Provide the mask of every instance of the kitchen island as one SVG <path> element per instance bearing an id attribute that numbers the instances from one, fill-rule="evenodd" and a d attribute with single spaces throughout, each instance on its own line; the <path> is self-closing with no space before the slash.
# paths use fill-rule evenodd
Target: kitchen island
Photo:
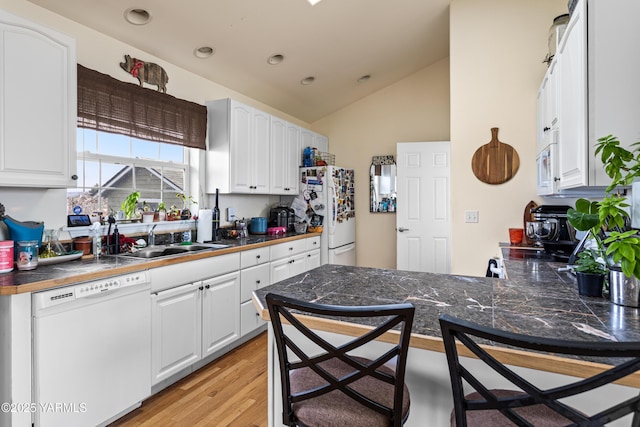
<path id="1" fill-rule="evenodd" d="M 416 308 L 407 372 L 407 383 L 411 392 L 412 405 L 408 425 L 447 426 L 452 403 L 446 360 L 443 350 L 438 317 L 445 313 L 484 325 L 530 335 L 588 341 L 640 341 L 639 309 L 617 306 L 604 299 L 578 296 L 575 280 L 570 273 L 557 270 L 564 265 L 542 258 L 524 259 L 505 259 L 508 279 L 458 276 L 330 265 L 326 265 L 254 292 L 254 303 L 266 321 L 268 317 L 264 296 L 272 292 L 303 300 L 336 305 L 368 305 L 411 302 Z M 537 377 L 544 377 L 547 382 L 557 383 L 565 375 L 581 377 L 602 370 L 604 366 L 594 361 L 551 356 L 492 346 L 492 353 L 505 362 L 524 370 L 535 369 Z M 280 391 L 277 371 L 277 352 L 270 339 L 269 361 L 270 425 L 280 425 L 281 417 Z M 311 326 L 335 338 L 350 334 L 351 329 L 361 329 L 364 325 L 314 318 Z M 620 399 L 623 394 L 636 395 L 640 384 L 640 374 L 636 373 L 624 383 L 630 387 L 614 385 L 609 395 Z"/>

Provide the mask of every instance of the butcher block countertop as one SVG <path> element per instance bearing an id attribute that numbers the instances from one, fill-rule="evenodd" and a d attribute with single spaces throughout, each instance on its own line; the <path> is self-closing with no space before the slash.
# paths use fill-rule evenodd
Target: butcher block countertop
<path id="1" fill-rule="evenodd" d="M 309 233 L 282 237 L 270 236 L 250 236 L 245 239 L 226 240 L 221 243 L 231 245 L 226 248 L 191 253 L 168 257 L 152 259 L 146 259 L 115 256 L 103 256 L 98 259 L 84 259 L 49 265 L 39 265 L 36 269 L 21 271 L 16 269 L 8 273 L 0 274 L 0 296 L 40 291 L 62 286 L 155 268 L 173 264 L 191 261 L 233 253 L 316 236 L 320 236 L 320 233 Z"/>
<path id="2" fill-rule="evenodd" d="M 614 305 L 607 299 L 578 296 L 576 280 L 571 273 L 557 270 L 564 265 L 544 259 L 507 259 L 505 261 L 508 278 L 504 279 L 450 275 L 331 265 L 326 265 L 258 290 L 253 293 L 254 304 L 265 320 L 270 320 L 264 296 L 271 292 L 307 301 L 339 305 L 371 305 L 408 302 L 415 304 L 416 310 L 412 332 L 411 346 L 421 349 L 444 352 L 438 318 L 445 313 L 483 325 L 534 336 L 590 341 L 640 341 L 640 315 L 638 309 Z M 608 362 L 546 355 L 490 345 L 491 352 L 507 364 L 581 377 L 603 370 Z M 345 322 L 324 318 L 310 317 L 305 319 L 312 327 L 322 330 L 350 335 L 350 331 L 361 329 L 367 325 L 356 323 L 362 319 Z M 625 385 L 640 387 L 640 372 L 626 379 Z"/>

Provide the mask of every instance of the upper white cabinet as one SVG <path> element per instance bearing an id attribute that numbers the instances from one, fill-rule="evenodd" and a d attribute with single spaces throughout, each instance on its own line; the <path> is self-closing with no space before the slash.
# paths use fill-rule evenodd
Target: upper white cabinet
<path id="1" fill-rule="evenodd" d="M 301 163 L 300 134 L 300 127 L 272 115 L 271 120 L 271 171 L 270 179 L 271 189 L 270 194 L 295 195 L 298 193 L 298 169 Z"/>
<path id="2" fill-rule="evenodd" d="M 277 117 L 231 99 L 222 99 L 206 102 L 208 113 L 208 126 L 206 168 L 206 193 L 215 193 L 216 188 L 225 193 L 273 194 L 278 195 L 294 195 L 298 193 L 298 169 L 301 164 L 303 147 L 314 146 L 323 151 L 327 150 L 328 138 L 324 136 L 295 125 Z"/>
<path id="3" fill-rule="evenodd" d="M 300 139 L 301 137 L 301 143 L 300 145 L 302 150 L 306 147 L 312 147 L 317 148 L 321 152 L 328 152 L 328 139 L 326 136 L 322 135 L 310 130 L 306 129 L 302 129 Z"/>
<path id="4" fill-rule="evenodd" d="M 0 182 L 2 186 L 39 187 L 51 188 L 76 186 L 76 118 L 77 114 L 76 87 L 76 46 L 73 38 L 0 10 L 0 98 L 1 102 L 0 117 Z"/>
<path id="5" fill-rule="evenodd" d="M 270 115 L 254 108 L 230 99 L 223 99 L 206 102 L 208 113 L 208 142 L 206 161 L 206 191 L 213 194 L 218 187 L 222 193 L 236 193 L 269 194 L 270 190 L 269 179 L 269 172 L 271 119 Z"/>
<path id="6" fill-rule="evenodd" d="M 610 181 L 594 153 L 598 138 L 611 134 L 619 138 L 623 146 L 628 147 L 640 139 L 640 78 L 636 75 L 640 65 L 640 52 L 636 45 L 640 37 L 640 26 L 636 24 L 640 11 L 640 2 L 624 0 L 580 0 L 571 17 L 552 64 L 555 68 L 548 71 L 539 93 L 538 112 L 538 149 L 545 145 L 543 130 L 556 105 L 544 97 L 549 93 L 548 87 L 552 87 L 557 96 L 557 127 L 557 136 L 558 158 L 556 163 L 557 194 L 566 190 L 608 185 Z"/>

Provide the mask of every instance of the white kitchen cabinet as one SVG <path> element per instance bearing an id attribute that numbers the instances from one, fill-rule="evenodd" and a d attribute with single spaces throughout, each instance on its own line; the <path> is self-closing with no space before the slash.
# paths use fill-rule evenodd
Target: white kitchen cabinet
<path id="1" fill-rule="evenodd" d="M 7 186 L 57 188 L 74 187 L 76 178 L 76 119 L 77 115 L 76 52 L 75 39 L 0 10 L 0 60 L 3 66 L 0 75 L 1 95 L 0 122 L 0 185 Z"/>
<path id="2" fill-rule="evenodd" d="M 151 295 L 152 307 L 152 358 L 151 363 L 152 379 L 154 385 L 198 361 L 202 358 L 201 319 L 201 299 L 200 282 L 183 285 Z"/>
<path id="3" fill-rule="evenodd" d="M 208 129 L 206 163 L 206 193 L 215 193 L 215 189 L 219 188 L 222 193 L 230 193 L 268 194 L 270 190 L 269 175 L 271 116 L 257 109 L 230 99 L 207 101 Z"/>
<path id="4" fill-rule="evenodd" d="M 241 285 L 240 306 L 240 316 L 241 336 L 244 336 L 262 326 L 266 323 L 261 319 L 254 306 L 252 300 L 252 292 L 260 288 L 270 285 L 270 256 L 268 247 L 264 247 L 242 252 L 241 257 L 241 262 L 240 281 Z"/>
<path id="5" fill-rule="evenodd" d="M 202 313 L 203 358 L 219 350 L 240 338 L 240 272 L 229 273 L 229 274 L 205 280 L 201 283 L 203 288 Z"/>
<path id="6" fill-rule="evenodd" d="M 151 365 L 152 384 L 155 385 L 240 338 L 240 252 L 151 269 L 152 339 Z"/>
<path id="7" fill-rule="evenodd" d="M 556 64 L 555 77 L 557 100 L 557 138 L 558 157 L 557 162 L 558 194 L 567 190 L 606 186 L 611 181 L 603 169 L 600 161 L 594 154 L 598 138 L 611 134 L 619 138 L 622 146 L 627 148 L 640 138 L 640 123 L 637 119 L 640 114 L 640 80 L 637 76 L 637 71 L 640 67 L 640 52 L 635 46 L 640 38 L 640 27 L 636 22 L 640 12 L 640 2 L 621 0 L 602 1 L 594 0 L 579 0 L 569 22 L 554 59 Z"/>
<path id="8" fill-rule="evenodd" d="M 552 142 L 552 134 L 555 128 L 557 130 L 558 122 L 557 80 L 558 72 L 558 61 L 552 61 L 548 68 L 542 83 L 538 92 L 537 107 L 537 133 L 536 137 L 537 141 L 537 153 L 539 153 Z"/>
<path id="9" fill-rule="evenodd" d="M 306 252 L 305 267 L 305 271 L 308 271 L 318 267 L 321 265 L 321 258 L 320 249 L 315 250 Z"/>
<path id="10" fill-rule="evenodd" d="M 319 249 L 320 241 L 319 237 L 311 237 L 311 238 L 296 240 L 276 245 L 270 246 L 271 268 L 271 272 L 270 276 L 272 284 L 304 272 L 310 269 L 309 266 L 315 267 L 320 265 L 319 258 L 316 262 L 315 256 L 319 257 L 320 253 Z"/>
<path id="11" fill-rule="evenodd" d="M 292 195 L 298 195 L 298 170 L 301 162 L 300 133 L 300 127 L 279 118 L 271 116 L 271 153 L 270 176 L 271 194 Z"/>
<path id="12" fill-rule="evenodd" d="M 328 139 L 326 136 L 322 135 L 310 130 L 306 129 L 301 129 L 300 139 L 302 140 L 300 145 L 302 150 L 306 147 L 313 147 L 317 148 L 320 152 L 328 152 Z"/>

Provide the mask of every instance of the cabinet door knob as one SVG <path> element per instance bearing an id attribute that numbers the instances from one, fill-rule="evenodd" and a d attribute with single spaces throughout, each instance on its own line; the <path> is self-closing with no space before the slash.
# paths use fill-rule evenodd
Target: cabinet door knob
<path id="1" fill-rule="evenodd" d="M 257 254 L 256 259 L 260 259 L 260 255 L 258 255 Z"/>
<path id="2" fill-rule="evenodd" d="M 256 284 L 260 284 L 260 280 L 256 280 Z"/>
<path id="3" fill-rule="evenodd" d="M 546 132 L 550 130 L 550 128 L 548 127 L 544 127 L 543 130 L 543 132 Z"/>
<path id="4" fill-rule="evenodd" d="M 205 287 L 200 286 L 199 289 L 200 290 L 202 291 L 204 288 Z"/>
<path id="5" fill-rule="evenodd" d="M 78 176 L 75 174 L 71 176 L 71 179 L 75 181 L 76 180 L 78 179 Z"/>
<path id="6" fill-rule="evenodd" d="M 206 285 L 205 287 L 206 289 L 210 289 L 210 285 Z"/>

